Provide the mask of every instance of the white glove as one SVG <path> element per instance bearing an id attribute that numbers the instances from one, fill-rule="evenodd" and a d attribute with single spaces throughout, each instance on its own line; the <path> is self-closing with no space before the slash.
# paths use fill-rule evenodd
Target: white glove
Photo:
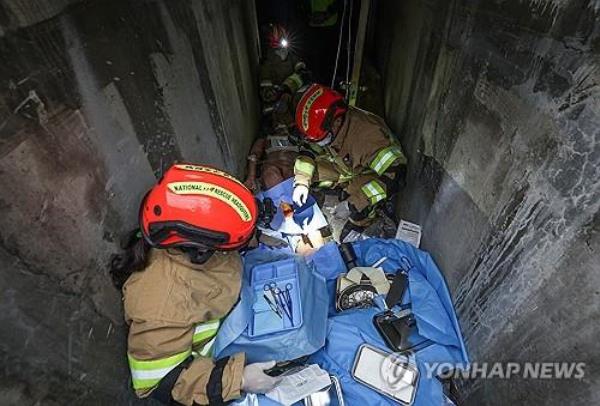
<path id="1" fill-rule="evenodd" d="M 309 192 L 309 188 L 303 184 L 299 184 L 294 187 L 293 194 L 293 200 L 296 205 L 301 207 L 302 206 L 306 203 L 308 196 Z"/>
<path id="2" fill-rule="evenodd" d="M 256 393 L 263 394 L 271 390 L 281 381 L 282 377 L 272 377 L 266 374 L 264 371 L 274 367 L 276 363 L 275 361 L 270 361 L 268 362 L 250 364 L 244 367 L 242 379 L 242 390 L 249 393 Z"/>

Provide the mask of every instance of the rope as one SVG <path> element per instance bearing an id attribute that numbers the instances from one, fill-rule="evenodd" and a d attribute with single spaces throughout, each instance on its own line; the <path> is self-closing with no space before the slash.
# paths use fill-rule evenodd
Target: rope
<path id="1" fill-rule="evenodd" d="M 346 76 L 345 80 L 346 86 L 349 86 L 350 74 L 350 67 L 351 63 L 350 61 L 351 49 L 352 29 L 351 31 L 352 24 L 353 4 L 353 0 L 350 0 L 350 6 L 348 22 L 348 28 L 347 51 L 347 59 Z"/>
<path id="2" fill-rule="evenodd" d="M 345 22 L 345 17 L 346 13 L 347 3 L 348 0 L 344 0 L 344 4 L 341 22 L 340 25 L 340 34 L 339 32 L 337 51 L 334 68 L 333 74 L 330 86 L 333 90 L 335 82 L 335 78 L 337 73 L 339 57 L 340 57 L 341 45 L 343 35 L 343 31 Z"/>

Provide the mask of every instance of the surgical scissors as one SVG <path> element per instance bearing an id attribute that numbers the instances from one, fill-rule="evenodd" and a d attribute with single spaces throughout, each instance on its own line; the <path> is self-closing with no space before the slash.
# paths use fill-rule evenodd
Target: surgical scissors
<path id="1" fill-rule="evenodd" d="M 272 298 L 272 302 L 269 300 L 267 300 L 270 306 L 273 301 L 275 309 L 270 308 L 279 315 L 284 314 L 289 320 L 293 326 L 293 311 L 291 301 L 291 296 L 288 292 L 293 288 L 291 283 L 287 283 L 285 291 L 281 290 L 278 286 L 276 282 L 272 281 L 272 282 L 265 284 L 263 288 L 265 292 L 265 299 L 267 299 L 266 292 L 269 292 Z"/>

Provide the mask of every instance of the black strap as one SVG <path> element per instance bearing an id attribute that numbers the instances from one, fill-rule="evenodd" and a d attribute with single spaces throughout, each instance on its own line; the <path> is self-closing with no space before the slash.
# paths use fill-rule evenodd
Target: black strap
<path id="1" fill-rule="evenodd" d="M 220 406 L 225 405 L 222 395 L 222 378 L 225 366 L 227 365 L 229 359 L 229 355 L 216 361 L 213 370 L 212 370 L 206 387 L 207 395 L 209 402 L 209 406 Z"/>
<path id="2" fill-rule="evenodd" d="M 391 308 L 395 305 L 401 302 L 403 296 L 407 286 L 408 280 L 407 275 L 399 270 L 393 280 L 390 288 L 386 297 L 385 302 L 387 307 Z"/>
<path id="3" fill-rule="evenodd" d="M 166 405 L 178 405 L 179 403 L 175 401 L 172 397 L 172 390 L 181 372 L 185 369 L 192 363 L 194 358 L 191 355 L 176 367 L 169 372 L 166 376 L 161 379 L 159 384 L 157 388 L 151 393 L 151 397 Z"/>

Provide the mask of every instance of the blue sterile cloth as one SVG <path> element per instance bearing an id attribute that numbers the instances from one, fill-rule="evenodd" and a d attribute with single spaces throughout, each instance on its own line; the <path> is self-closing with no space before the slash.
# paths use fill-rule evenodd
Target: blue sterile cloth
<path id="1" fill-rule="evenodd" d="M 419 354 L 420 358 L 431 357 L 428 361 L 437 361 L 435 353 L 439 350 L 439 356 L 445 358 L 448 351 L 456 363 L 468 364 L 468 357 L 464 342 L 447 284 L 443 275 L 429 254 L 414 247 L 402 241 L 393 240 L 370 239 L 354 243 L 354 249 L 359 260 L 363 265 L 371 264 L 383 257 L 387 257 L 386 261 L 381 265 L 386 273 L 395 273 L 401 266 L 401 257 L 406 257 L 414 267 L 408 274 L 408 295 L 403 299 L 405 303 L 410 303 L 416 321 L 419 334 L 448 349 L 443 350 L 434 348 Z"/>
<path id="2" fill-rule="evenodd" d="M 432 345 L 418 351 L 413 359 L 420 372 L 414 406 L 444 405 L 444 397 L 440 382 L 436 379 L 427 377 L 425 363 L 449 363 L 467 366 L 468 357 L 449 292 L 444 277 L 429 254 L 401 241 L 392 240 L 371 239 L 353 243 L 359 265 L 366 266 L 374 263 L 382 257 L 388 257 L 382 266 L 387 273 L 395 273 L 401 266 L 403 257 L 407 257 L 413 267 L 408 273 L 408 294 L 404 296 L 404 303 L 410 303 L 420 335 L 432 341 Z M 329 296 L 324 298 L 317 294 L 318 306 L 329 310 L 324 347 L 311 356 L 309 362 L 318 364 L 340 380 L 346 404 L 391 405 L 397 404 L 354 380 L 351 375 L 354 360 L 359 347 L 365 343 L 389 351 L 373 324 L 373 317 L 383 309 L 377 307 L 336 313 L 334 307 L 336 278 L 339 274 L 347 271 L 335 244 L 328 244 L 307 260 L 313 265 L 301 269 L 311 269 L 322 276 L 320 286 L 324 286 L 325 279 Z M 252 358 L 259 360 L 274 359 L 264 354 L 284 353 L 278 343 L 270 342 L 266 346 L 275 345 L 275 350 L 266 351 L 263 345 L 255 347 L 249 342 L 244 348 Z M 278 403 L 261 396 L 249 395 L 235 403 L 239 406 L 274 405 Z M 305 318 L 303 328 L 314 322 L 303 312 Z M 315 322 L 323 327 L 322 310 Z M 278 260 L 273 251 L 267 251 L 271 260 Z M 217 349 L 222 341 L 220 330 L 217 340 Z M 257 262 L 257 258 L 247 256 L 245 260 Z M 229 317 L 221 329 L 228 328 Z M 302 342 L 294 341 L 294 345 L 305 346 Z M 255 256 L 260 257 L 263 253 L 257 252 Z M 251 355 L 256 351 L 261 355 Z M 285 346 L 291 342 L 287 340 Z"/>
<path id="3" fill-rule="evenodd" d="M 248 252 L 244 257 L 244 274 L 240 301 L 223 322 L 217 335 L 214 350 L 215 356 L 219 358 L 239 352 L 246 352 L 246 358 L 248 363 L 274 360 L 279 361 L 292 359 L 311 354 L 318 350 L 324 345 L 327 321 L 327 310 L 328 294 L 324 277 L 318 273 L 313 265 L 309 265 L 302 257 L 296 257 L 286 249 L 271 249 L 262 247 Z M 279 261 L 288 258 L 293 258 L 297 264 L 303 323 L 296 329 L 268 334 L 251 338 L 248 333 L 248 326 L 252 319 L 253 293 L 250 284 L 250 278 L 251 272 L 255 265 Z M 277 319 L 273 318 L 271 322 L 276 323 Z"/>
<path id="4" fill-rule="evenodd" d="M 444 278 L 429 254 L 401 241 L 393 240 L 370 239 L 353 243 L 359 265 L 366 266 L 374 263 L 382 257 L 388 257 L 382 265 L 386 273 L 394 273 L 403 266 L 402 257 L 407 257 L 413 267 L 408 273 L 408 294 L 404 296 L 404 303 L 410 303 L 417 324 L 418 334 L 431 340 L 433 344 L 417 352 L 414 360 L 420 372 L 416 396 L 414 402 L 415 406 L 443 405 L 444 399 L 441 384 L 436 378 L 428 379 L 424 363 L 428 362 L 447 363 L 462 365 L 468 364 L 468 358 L 449 292 Z M 316 363 L 339 378 L 346 402 L 351 405 L 358 404 L 396 405 L 396 403 L 355 381 L 350 374 L 358 348 L 364 343 L 389 351 L 373 324 L 373 317 L 383 309 L 377 307 L 331 314 L 334 300 L 330 300 L 330 316 L 328 325 L 327 340 L 325 347 L 311 357 L 310 362 Z M 317 254 L 315 260 L 319 262 L 318 270 L 324 272 L 332 298 L 336 295 L 334 282 L 338 274 L 347 271 L 338 252 L 328 249 Z"/>

